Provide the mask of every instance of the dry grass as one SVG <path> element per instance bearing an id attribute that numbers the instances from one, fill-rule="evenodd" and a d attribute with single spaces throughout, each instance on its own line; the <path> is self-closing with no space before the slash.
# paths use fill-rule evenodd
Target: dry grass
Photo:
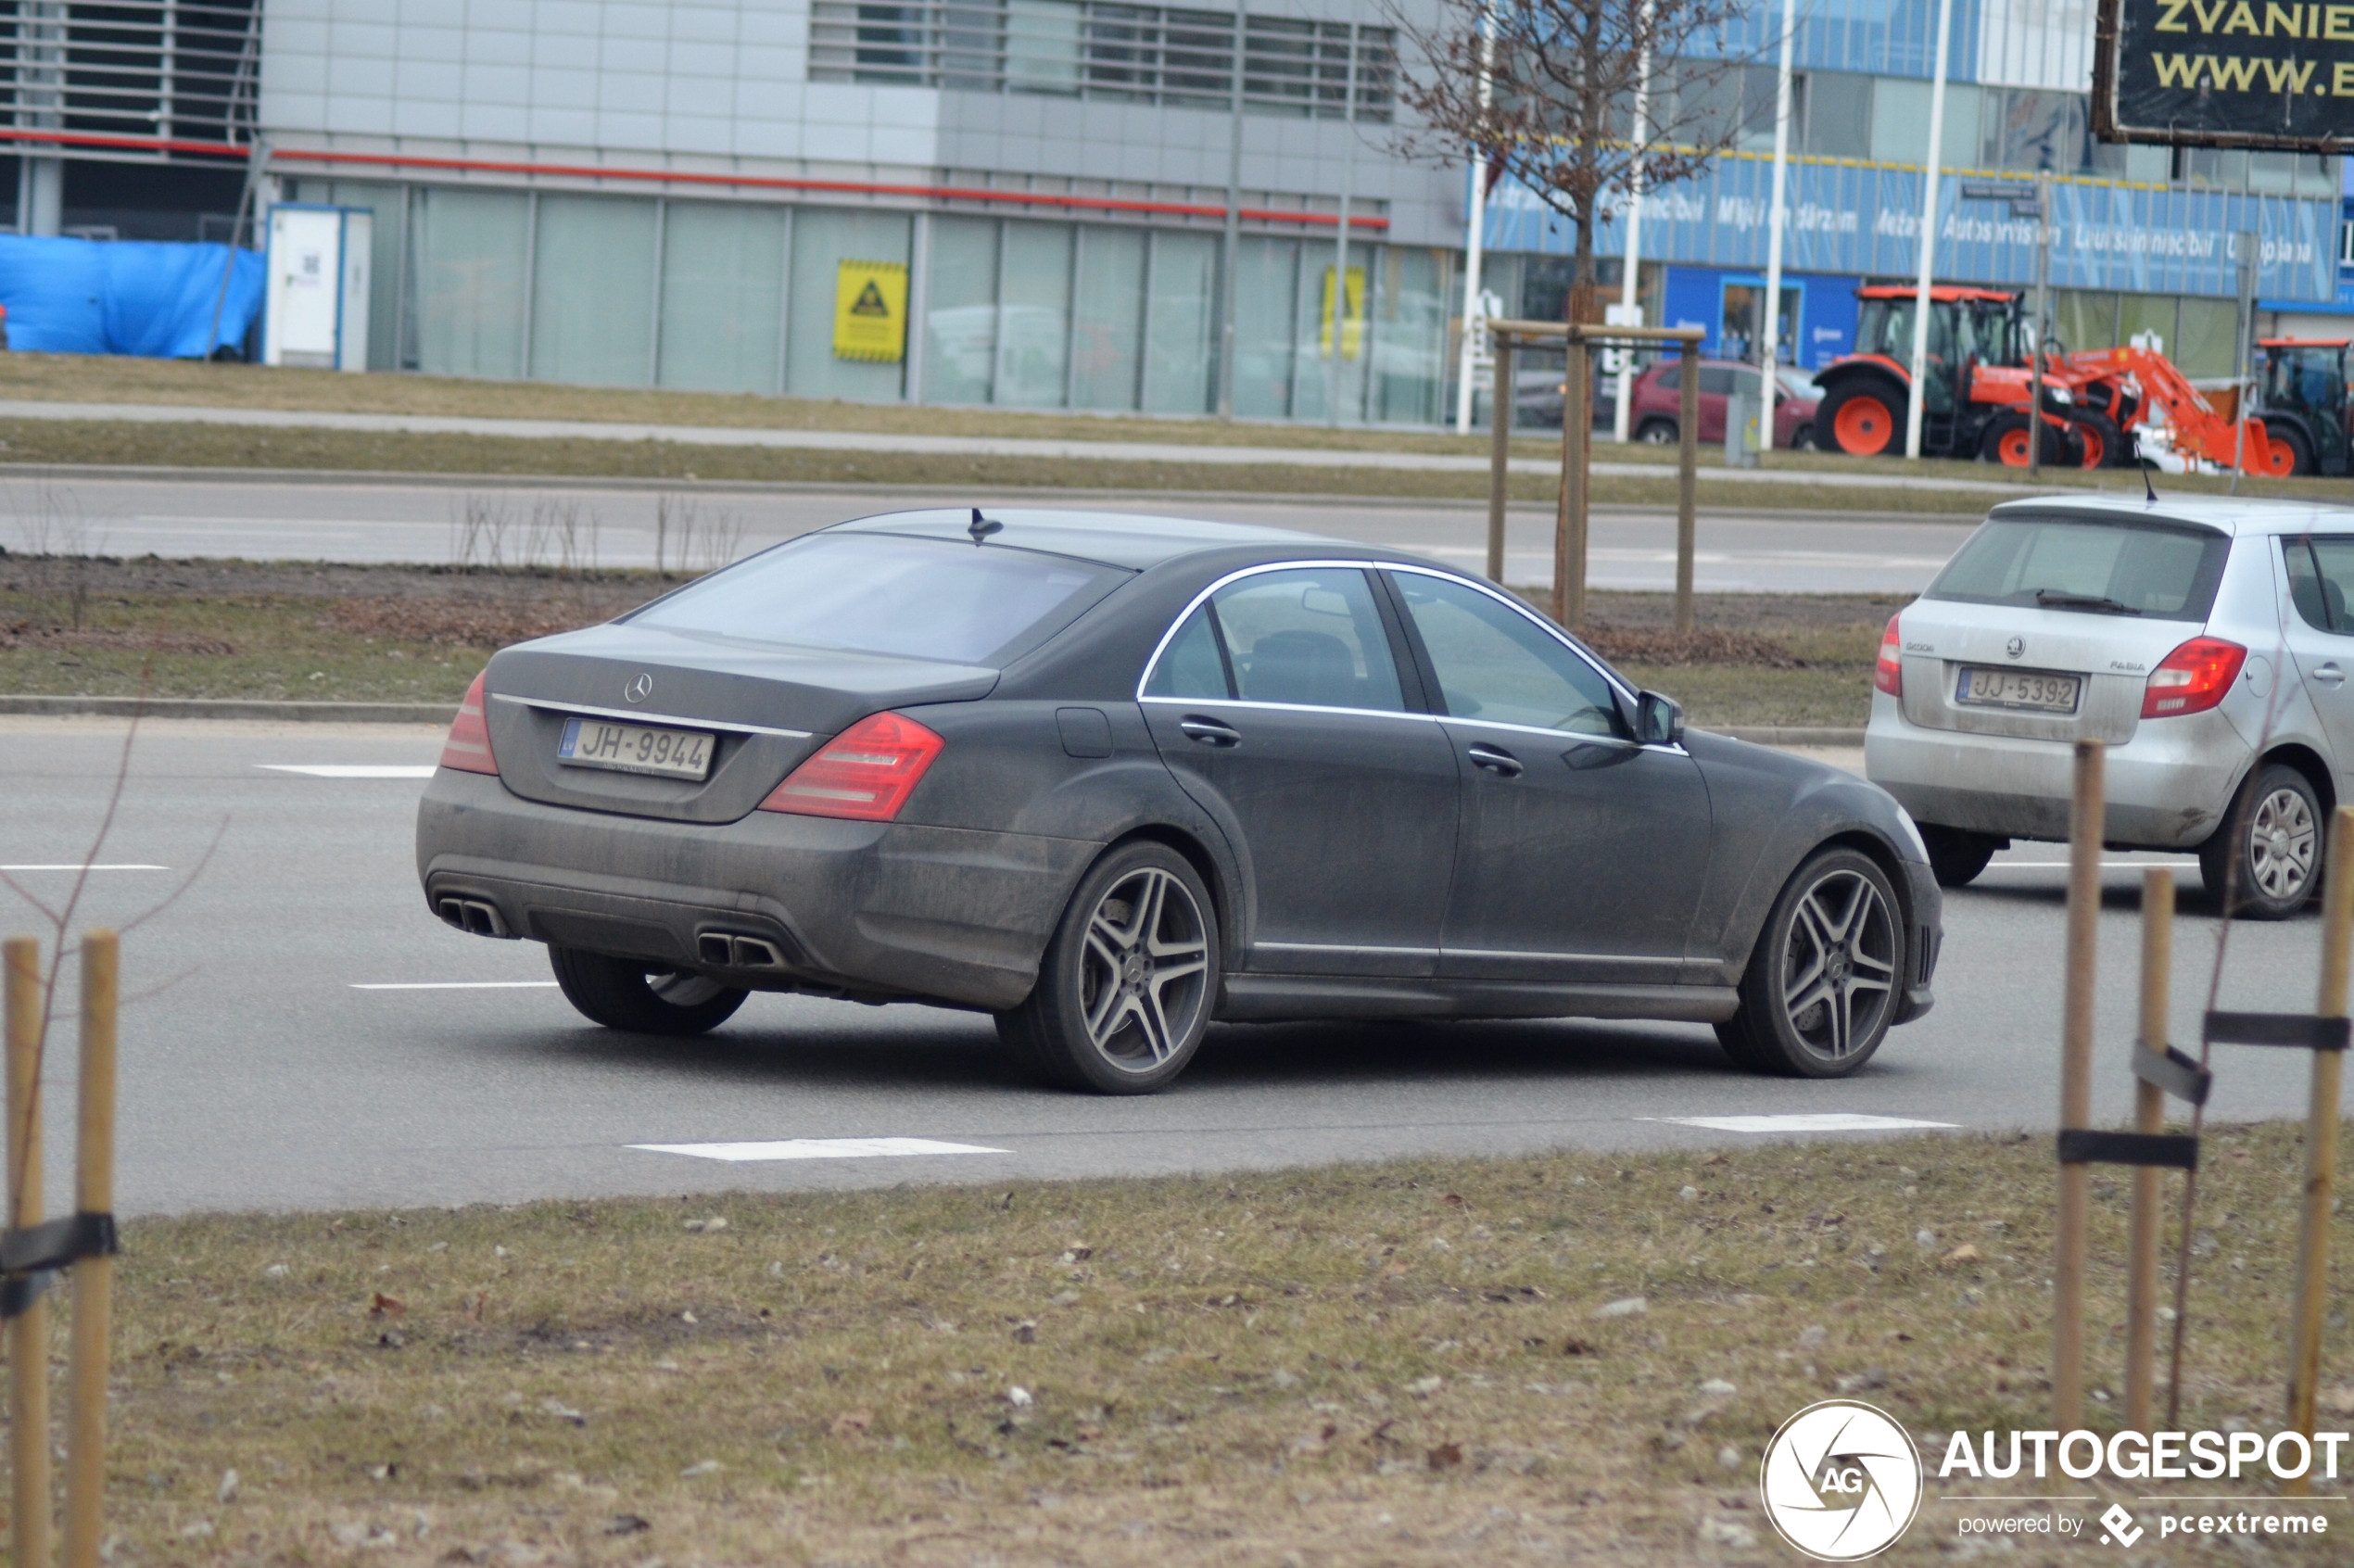
<path id="1" fill-rule="evenodd" d="M 132 1224 L 120 1267 L 109 1503 L 117 1563 L 1146 1563 L 1787 1562 L 1754 1502 L 1762 1444 L 1800 1406 L 1842 1391 L 1867 1391 L 1937 1457 L 1948 1429 L 2034 1426 L 2046 1421 L 2049 1142 L 1963 1136 L 1652 1155 L 1416 1162 L 1191 1180 L 1112 1181 L 381 1213 L 184 1218 Z M 2299 1153 L 2296 1130 L 2259 1126 L 2212 1133 L 2193 1291 L 2187 1422 L 2275 1424 Z M 2122 1181 L 2096 1177 L 2092 1381 L 2110 1389 L 2119 1361 Z M 1931 1500 L 1890 1562 L 1932 1562 L 1953 1544 L 1959 1503 Z M 2332 1318 L 2324 1363 L 2342 1378 L 2354 1348 L 2343 1314 Z M 2343 1549 L 2271 1548 L 2261 1562 L 2343 1561 Z M 2232 1549 L 2175 1547 L 2167 1562 L 2242 1562 Z M 1639 1296 L 1643 1311 L 1599 1318 L 1599 1307 Z"/>

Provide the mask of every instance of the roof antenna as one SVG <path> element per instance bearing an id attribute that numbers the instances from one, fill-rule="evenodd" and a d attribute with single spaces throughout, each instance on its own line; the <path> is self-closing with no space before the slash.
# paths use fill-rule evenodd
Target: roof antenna
<path id="1" fill-rule="evenodd" d="M 989 537 L 1003 530 L 1005 525 L 1000 521 L 985 519 L 981 509 L 977 506 L 972 508 L 968 532 L 976 545 L 980 545 Z"/>
<path id="2" fill-rule="evenodd" d="M 2146 504 L 2155 505 L 2158 500 L 2149 474 L 2150 469 L 2146 459 L 2137 462 L 2137 468 L 2145 481 Z"/>

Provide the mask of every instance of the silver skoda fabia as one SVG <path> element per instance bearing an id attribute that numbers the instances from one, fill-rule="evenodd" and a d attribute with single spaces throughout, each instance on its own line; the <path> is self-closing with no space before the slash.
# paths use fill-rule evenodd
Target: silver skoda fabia
<path id="1" fill-rule="evenodd" d="M 2354 510 L 2284 501 L 2098 496 L 2026 499 L 1998 505 L 1923 595 L 1889 622 L 1880 652 L 1867 745 L 1867 775 L 1912 811 L 1944 886 L 1967 884 L 2008 841 L 2069 838 L 2074 740 L 2107 742 L 2105 840 L 2120 847 L 2196 852 L 2206 886 L 2220 898 L 2228 878 L 2242 913 L 2277 918 L 2297 911 L 2318 888 L 2326 824 L 2354 762 Z"/>

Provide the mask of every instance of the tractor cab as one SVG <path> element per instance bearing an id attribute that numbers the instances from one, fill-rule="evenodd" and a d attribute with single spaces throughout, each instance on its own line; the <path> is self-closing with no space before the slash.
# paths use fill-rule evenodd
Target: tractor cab
<path id="1" fill-rule="evenodd" d="M 2354 465 L 2354 431 L 2349 431 L 2349 349 L 2354 349 L 2354 339 L 2308 339 L 2281 337 L 2259 340 L 2263 355 L 2257 410 L 2273 444 L 2288 448 L 2285 473 L 2344 474 Z"/>
<path id="2" fill-rule="evenodd" d="M 2025 367 L 2028 352 L 2018 294 L 1941 284 L 1930 288 L 1925 386 L 1921 388 L 1925 453 L 1977 457 L 1996 402 L 2015 402 L 2010 396 L 1990 400 L 1981 372 Z M 1893 450 L 1901 442 L 1905 405 L 1912 392 L 1910 367 L 1918 292 L 1907 285 L 1872 285 L 1857 290 L 1859 308 L 1854 350 L 1826 367 L 1815 379 L 1826 395 L 1818 416 L 1818 431 L 1828 424 L 1830 447 L 1867 456 Z"/>

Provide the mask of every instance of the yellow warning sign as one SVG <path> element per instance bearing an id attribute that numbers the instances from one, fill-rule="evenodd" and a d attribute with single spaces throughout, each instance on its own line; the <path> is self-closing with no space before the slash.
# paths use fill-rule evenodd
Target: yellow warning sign
<path id="1" fill-rule="evenodd" d="M 1365 317 L 1365 272 L 1360 265 L 1347 269 L 1346 299 L 1342 323 L 1342 353 L 1344 360 L 1357 360 L 1361 351 Z M 1319 357 L 1331 358 L 1335 269 L 1327 265 L 1322 273 Z"/>
<path id="2" fill-rule="evenodd" d="M 896 363 L 904 358 L 906 338 L 905 317 L 908 291 L 907 267 L 903 263 L 846 259 L 839 261 L 833 352 L 841 360 Z"/>

